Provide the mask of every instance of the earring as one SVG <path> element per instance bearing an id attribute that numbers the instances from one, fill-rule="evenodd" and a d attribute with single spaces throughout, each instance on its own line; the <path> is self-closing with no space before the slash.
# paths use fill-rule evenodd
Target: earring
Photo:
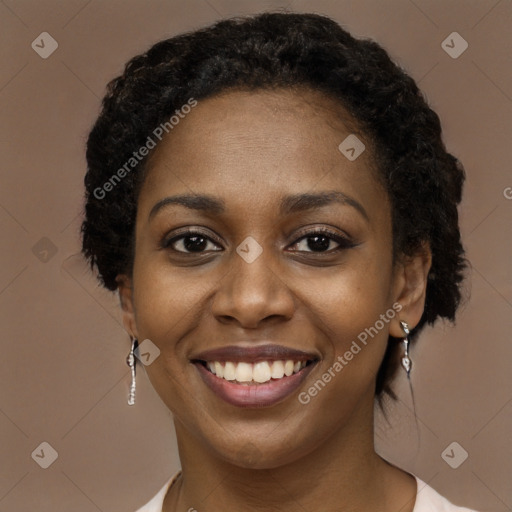
<path id="1" fill-rule="evenodd" d="M 134 354 L 135 350 L 138 346 L 138 340 L 134 337 L 131 344 L 131 349 L 126 359 L 126 364 L 130 367 L 131 371 L 131 381 L 129 390 L 128 405 L 135 405 L 136 380 L 136 359 Z"/>
<path id="2" fill-rule="evenodd" d="M 408 379 L 409 378 L 412 365 L 412 362 L 409 356 L 409 341 L 408 337 L 410 330 L 408 324 L 403 321 L 399 321 L 405 334 L 405 338 L 403 339 L 404 347 L 404 355 L 401 360 L 401 363 L 407 374 Z"/>

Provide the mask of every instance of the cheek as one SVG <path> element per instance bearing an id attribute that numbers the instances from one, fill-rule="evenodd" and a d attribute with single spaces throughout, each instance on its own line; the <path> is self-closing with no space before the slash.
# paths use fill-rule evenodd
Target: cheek
<path id="1" fill-rule="evenodd" d="M 188 360 L 186 350 L 188 345 L 183 341 L 200 323 L 200 305 L 209 293 L 203 279 L 183 276 L 180 272 L 170 272 L 168 267 L 159 263 L 151 265 L 142 259 L 134 266 L 134 284 L 137 328 L 141 339 L 150 339 L 160 350 L 159 356 L 145 370 L 152 385 L 172 413 L 180 417 L 194 417 L 197 408 L 203 409 L 204 405 L 190 399 L 189 378 L 192 367 Z"/>
<path id="2" fill-rule="evenodd" d="M 396 313 L 390 303 L 391 267 L 391 259 L 385 261 L 374 258 L 361 258 L 357 263 L 340 270 L 325 278 L 312 280 L 308 289 L 309 297 L 306 308 L 310 315 L 310 321 L 315 324 L 318 331 L 322 331 L 329 342 L 325 345 L 326 359 L 321 371 L 325 372 L 332 368 L 330 375 L 325 375 L 325 380 L 332 380 L 344 386 L 349 386 L 355 389 L 369 384 L 375 377 L 385 352 L 388 340 L 389 326 Z M 330 388 L 338 388 L 336 384 Z M 304 292 L 303 297 L 308 297 Z"/>
<path id="3" fill-rule="evenodd" d="M 322 347 L 324 359 L 312 375 L 308 385 L 301 391 L 299 402 L 308 409 L 309 417 L 322 417 L 327 425 L 335 426 L 352 414 L 359 404 L 366 402 L 362 397 L 373 398 L 376 375 L 384 356 L 388 340 L 389 322 L 395 312 L 391 309 L 386 309 L 385 300 L 376 300 L 378 291 L 352 289 L 351 293 L 348 287 L 342 292 L 331 292 L 330 299 L 316 316 L 322 322 L 316 325 L 317 331 L 322 331 L 326 340 Z M 385 317 L 386 321 L 381 320 L 381 314 Z M 390 311 L 389 317 L 384 316 Z"/>
<path id="4" fill-rule="evenodd" d="M 202 303 L 209 294 L 208 280 L 198 272 L 172 269 L 158 258 L 145 260 L 141 258 L 134 266 L 134 297 L 137 327 L 141 335 L 157 340 L 163 345 L 180 337 L 193 321 L 198 311 L 198 305 Z"/>
<path id="5" fill-rule="evenodd" d="M 317 319 L 324 325 L 345 338 L 349 336 L 355 337 L 366 328 L 372 326 L 390 306 L 389 301 L 391 294 L 391 261 L 369 257 L 360 257 L 356 254 L 349 263 L 338 269 L 334 268 L 323 276 L 308 280 L 307 285 L 302 286 L 301 296 L 305 300 Z"/>

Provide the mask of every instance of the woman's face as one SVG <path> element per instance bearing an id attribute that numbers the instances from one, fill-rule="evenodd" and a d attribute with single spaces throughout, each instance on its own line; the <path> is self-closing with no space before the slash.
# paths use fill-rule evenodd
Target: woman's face
<path id="1" fill-rule="evenodd" d="M 188 432 L 211 454 L 243 467 L 275 467 L 308 454 L 336 432 L 356 430 L 371 421 L 375 380 L 390 334 L 400 338 L 399 318 L 413 323 L 405 308 L 398 314 L 396 302 L 403 302 L 407 289 L 404 273 L 393 269 L 391 213 L 388 197 L 371 169 L 371 146 L 362 133 L 356 135 L 367 147 L 353 162 L 337 148 L 352 132 L 350 118 L 339 105 L 314 92 L 231 92 L 199 102 L 150 155 L 147 177 L 140 192 L 136 224 L 136 248 L 132 279 L 120 278 L 127 329 L 141 341 L 149 339 L 161 353 L 146 369 L 152 384 L 174 416 L 180 429 Z"/>

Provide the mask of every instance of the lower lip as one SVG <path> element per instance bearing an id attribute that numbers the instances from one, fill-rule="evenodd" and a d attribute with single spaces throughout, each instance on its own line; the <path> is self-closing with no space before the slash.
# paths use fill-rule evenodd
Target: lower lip
<path id="1" fill-rule="evenodd" d="M 194 363 L 200 375 L 203 380 L 215 394 L 228 403 L 237 407 L 256 408 L 272 406 L 282 401 L 292 394 L 297 390 L 316 364 L 317 363 L 313 362 L 291 376 L 269 381 L 265 383 L 245 385 L 235 383 L 216 376 L 200 363 Z"/>

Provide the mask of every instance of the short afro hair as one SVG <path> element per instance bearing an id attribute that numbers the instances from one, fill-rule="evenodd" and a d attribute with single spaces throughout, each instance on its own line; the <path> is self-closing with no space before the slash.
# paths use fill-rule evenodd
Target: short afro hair
<path id="1" fill-rule="evenodd" d="M 88 170 L 84 180 L 86 191 L 85 218 L 82 225 L 82 251 L 104 286 L 111 291 L 117 289 L 116 275 L 131 274 L 137 201 L 146 158 L 110 190 L 105 200 L 96 193 L 132 156 L 134 151 L 142 147 L 153 130 L 165 121 L 192 98 L 199 100 L 230 90 L 289 89 L 304 87 L 321 92 L 335 100 L 348 111 L 373 145 L 378 174 L 388 193 L 392 209 L 393 255 L 403 257 L 414 255 L 427 243 L 432 253 L 432 264 L 428 277 L 424 314 L 410 336 L 412 342 L 426 323 L 433 324 L 438 317 L 454 321 L 456 311 L 461 301 L 461 288 L 466 262 L 459 232 L 457 206 L 460 202 L 465 175 L 462 164 L 445 149 L 439 116 L 430 108 L 414 80 L 395 63 L 380 45 L 370 39 L 356 39 L 329 17 L 318 15 L 280 12 L 223 20 L 208 27 L 158 42 L 146 52 L 133 58 L 126 64 L 124 73 L 109 83 L 100 114 L 89 135 L 86 154 Z M 390 385 L 399 365 L 399 344 L 391 337 L 377 377 L 375 394 L 380 404 L 385 393 L 396 399 Z"/>

